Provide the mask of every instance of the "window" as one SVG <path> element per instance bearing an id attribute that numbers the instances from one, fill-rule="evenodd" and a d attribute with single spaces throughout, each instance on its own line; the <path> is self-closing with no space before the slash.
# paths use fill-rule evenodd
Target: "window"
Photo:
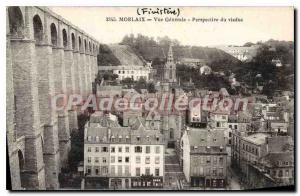
<path id="1" fill-rule="evenodd" d="M 113 164 L 111 167 L 111 175 L 115 175 L 115 166 Z"/>
<path id="2" fill-rule="evenodd" d="M 135 149 L 136 154 L 137 153 L 141 153 L 142 151 L 142 147 L 140 146 L 136 146 Z"/>
<path id="3" fill-rule="evenodd" d="M 229 128 L 232 128 L 232 125 L 229 125 Z"/>
<path id="4" fill-rule="evenodd" d="M 150 175 L 150 168 L 146 167 L 148 168 L 145 168 L 145 175 Z"/>
<path id="5" fill-rule="evenodd" d="M 136 162 L 137 164 L 141 163 L 141 157 L 140 156 L 136 156 Z"/>
<path id="6" fill-rule="evenodd" d="M 141 175 L 140 172 L 140 168 L 136 168 L 136 176 L 140 176 Z"/>
<path id="7" fill-rule="evenodd" d="M 118 157 L 118 163 L 121 163 L 122 161 L 122 157 Z"/>
<path id="8" fill-rule="evenodd" d="M 102 147 L 102 152 L 108 152 L 107 147 Z"/>
<path id="9" fill-rule="evenodd" d="M 99 173 L 99 169 L 95 169 L 95 174 L 98 175 Z"/>
<path id="10" fill-rule="evenodd" d="M 95 147 L 95 152 L 99 152 L 99 147 Z"/>
<path id="11" fill-rule="evenodd" d="M 115 156 L 111 156 L 111 163 L 115 163 Z"/>
<path id="12" fill-rule="evenodd" d="M 105 166 L 101 167 L 101 169 L 103 174 L 107 174 L 108 172 L 108 167 L 106 166 Z"/>
<path id="13" fill-rule="evenodd" d="M 127 135 L 125 139 L 126 143 L 129 143 L 129 137 Z"/>
<path id="14" fill-rule="evenodd" d="M 220 122 L 217 122 L 216 126 L 219 127 L 220 127 Z"/>
<path id="15" fill-rule="evenodd" d="M 106 163 L 107 161 L 106 157 L 103 157 L 102 160 L 103 163 Z"/>
<path id="16" fill-rule="evenodd" d="M 145 158 L 145 162 L 146 164 L 150 164 L 150 157 L 148 156 L 146 157 Z"/>
<path id="17" fill-rule="evenodd" d="M 216 168 L 213 168 L 212 173 L 213 176 L 216 176 L 217 175 L 217 171 Z"/>
<path id="18" fill-rule="evenodd" d="M 159 141 L 159 137 L 157 135 L 156 140 Z"/>
<path id="19" fill-rule="evenodd" d="M 99 158 L 97 157 L 95 157 L 95 161 L 94 159 L 95 163 L 99 163 Z"/>
<path id="20" fill-rule="evenodd" d="M 158 156 L 156 157 L 155 158 L 155 164 L 159 164 L 160 162 L 160 157 Z"/>
<path id="21" fill-rule="evenodd" d="M 91 172 L 91 168 L 87 168 L 87 174 L 89 174 L 90 176 Z"/>
<path id="22" fill-rule="evenodd" d="M 129 163 L 129 157 L 125 157 L 125 162 L 128 163 Z"/>
<path id="23" fill-rule="evenodd" d="M 149 154 L 150 152 L 150 146 L 146 146 L 146 153 Z"/>
<path id="24" fill-rule="evenodd" d="M 140 141 L 140 137 L 138 136 L 136 137 L 137 141 Z"/>
<path id="25" fill-rule="evenodd" d="M 209 158 L 208 156 L 206 162 L 208 164 L 210 164 L 211 160 L 210 156 Z"/>
<path id="26" fill-rule="evenodd" d="M 122 147 L 119 147 L 118 150 L 118 152 L 122 152 Z"/>
<path id="27" fill-rule="evenodd" d="M 287 176 L 288 178 L 289 174 L 289 170 L 285 170 L 285 176 Z"/>
<path id="28" fill-rule="evenodd" d="M 155 168 L 155 176 L 159 176 L 160 175 L 159 168 Z"/>
<path id="29" fill-rule="evenodd" d="M 215 138 L 213 138 L 213 141 L 216 142 L 218 140 Z"/>
<path id="30" fill-rule="evenodd" d="M 111 152 L 114 153 L 115 151 L 115 147 L 111 147 Z"/>
<path id="31" fill-rule="evenodd" d="M 88 163 L 91 163 L 91 157 L 88 157 Z"/>
<path id="32" fill-rule="evenodd" d="M 91 147 L 88 147 L 87 151 L 90 152 L 91 152 Z"/>
<path id="33" fill-rule="evenodd" d="M 111 138 L 111 142 L 115 142 L 115 137 L 113 135 Z"/>
<path id="34" fill-rule="evenodd" d="M 160 153 L 160 146 L 156 146 L 155 149 L 155 153 L 158 154 Z"/>
<path id="35" fill-rule="evenodd" d="M 219 169 L 218 174 L 219 172 L 219 176 L 223 176 L 223 168 L 219 168 L 218 171 Z"/>
<path id="36" fill-rule="evenodd" d="M 171 127 L 170 132 L 170 139 L 174 139 L 174 131 Z"/>
<path id="37" fill-rule="evenodd" d="M 127 164 L 125 167 L 125 175 L 128 176 L 129 174 L 129 166 Z"/>
<path id="38" fill-rule="evenodd" d="M 122 136 L 119 136 L 118 140 L 120 141 L 118 142 L 122 142 Z"/>
<path id="39" fill-rule="evenodd" d="M 118 175 L 121 176 L 122 174 L 122 166 L 120 164 L 118 167 Z"/>
<path id="40" fill-rule="evenodd" d="M 125 150 L 126 152 L 130 152 L 130 148 L 128 147 L 126 147 Z"/>
<path id="41" fill-rule="evenodd" d="M 204 157 L 200 157 L 200 163 L 203 164 L 204 164 Z"/>
<path id="42" fill-rule="evenodd" d="M 223 157 L 220 157 L 219 160 L 219 164 L 222 165 L 223 163 Z"/>
<path id="43" fill-rule="evenodd" d="M 234 125 L 234 129 L 237 129 L 237 125 Z"/>
<path id="44" fill-rule="evenodd" d="M 279 170 L 278 176 L 281 177 L 283 177 L 283 171 L 281 170 Z"/>
<path id="45" fill-rule="evenodd" d="M 210 170 L 210 168 L 206 168 L 206 175 L 209 176 L 211 175 Z"/>
<path id="46" fill-rule="evenodd" d="M 217 163 L 217 157 L 215 157 L 217 156 L 213 157 L 213 164 L 216 165 Z"/>
<path id="47" fill-rule="evenodd" d="M 150 137 L 148 135 L 146 138 L 147 141 L 150 141 Z"/>

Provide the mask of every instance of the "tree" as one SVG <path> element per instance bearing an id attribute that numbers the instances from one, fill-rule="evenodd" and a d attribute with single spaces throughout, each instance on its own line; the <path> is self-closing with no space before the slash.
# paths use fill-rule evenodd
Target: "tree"
<path id="1" fill-rule="evenodd" d="M 256 45 L 255 44 L 251 42 L 248 42 L 246 43 L 242 46 L 247 47 L 251 47 L 252 45 Z"/>
<path id="2" fill-rule="evenodd" d="M 133 79 L 128 77 L 124 79 L 121 81 L 122 84 L 127 86 L 128 87 L 132 87 L 132 86 L 134 83 Z"/>
<path id="3" fill-rule="evenodd" d="M 155 93 L 156 91 L 154 83 L 150 82 L 149 84 L 148 82 L 147 89 L 150 94 L 151 93 Z"/>
<path id="4" fill-rule="evenodd" d="M 134 87 L 136 90 L 145 89 L 147 88 L 147 83 L 145 79 L 141 77 L 140 79 L 139 77 L 139 79 L 135 85 L 135 87 Z"/>

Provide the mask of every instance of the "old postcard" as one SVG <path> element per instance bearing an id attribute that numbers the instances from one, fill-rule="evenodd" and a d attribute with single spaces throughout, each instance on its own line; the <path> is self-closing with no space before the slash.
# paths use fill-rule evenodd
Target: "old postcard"
<path id="1" fill-rule="evenodd" d="M 295 111 L 294 20 L 294 7 L 61 7 L 11 6 L 6 8 L 6 110 L 7 160 L 7 188 L 13 190 L 102 190 L 179 191 L 284 190 L 295 191 Z"/>

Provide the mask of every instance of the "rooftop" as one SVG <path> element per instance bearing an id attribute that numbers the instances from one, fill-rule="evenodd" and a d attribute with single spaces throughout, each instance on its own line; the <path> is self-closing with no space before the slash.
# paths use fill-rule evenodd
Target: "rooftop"
<path id="1" fill-rule="evenodd" d="M 269 135 L 270 134 L 262 133 L 257 133 L 252 135 L 251 135 L 244 138 L 246 140 L 252 143 L 259 145 L 266 143 L 266 139 Z"/>

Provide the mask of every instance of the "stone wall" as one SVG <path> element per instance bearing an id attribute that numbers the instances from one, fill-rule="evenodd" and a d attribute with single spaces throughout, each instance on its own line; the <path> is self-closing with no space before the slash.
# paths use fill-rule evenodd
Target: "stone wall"
<path id="1" fill-rule="evenodd" d="M 16 190 L 23 189 L 59 189 L 58 176 L 62 167 L 67 167 L 68 161 L 68 153 L 70 149 L 70 132 L 78 127 L 76 107 L 59 111 L 55 111 L 51 106 L 51 96 L 62 93 L 69 95 L 75 93 L 92 93 L 92 82 L 97 74 L 97 56 L 99 43 L 93 38 L 78 28 L 46 8 L 42 7 L 7 7 L 7 27 L 7 61 L 6 74 L 7 97 L 6 101 L 7 109 L 7 143 L 10 166 L 12 189 Z M 81 38 L 81 44 L 78 43 Z"/>

